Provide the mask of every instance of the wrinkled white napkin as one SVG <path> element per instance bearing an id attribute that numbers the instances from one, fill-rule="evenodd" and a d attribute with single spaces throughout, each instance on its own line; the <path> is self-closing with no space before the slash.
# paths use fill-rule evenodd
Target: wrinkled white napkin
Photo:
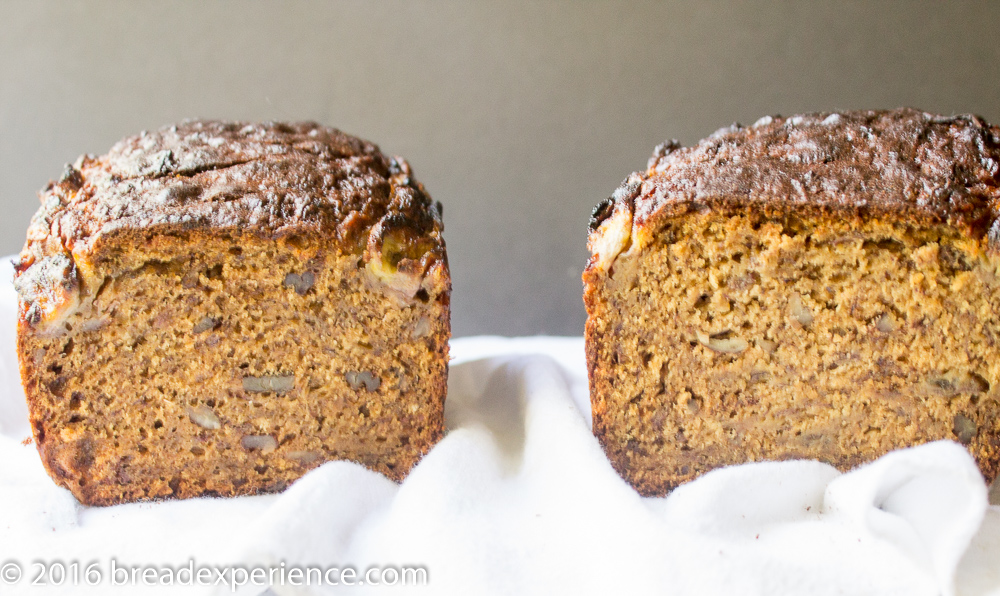
<path id="1" fill-rule="evenodd" d="M 387 592 L 442 594 L 928 594 L 1000 594 L 1000 508 L 987 506 L 987 489 L 970 455 L 957 443 L 939 442 L 897 452 L 845 475 L 821 463 L 802 461 L 756 463 L 717 470 L 683 486 L 665 498 L 642 498 L 615 474 L 591 432 L 582 339 L 471 337 L 454 341 L 446 416 L 448 433 L 400 485 L 347 461 L 318 467 L 280 495 L 227 499 L 200 499 L 99 508 L 83 507 L 45 475 L 33 446 L 20 444 L 28 432 L 13 350 L 13 292 L 0 284 L 0 593 L 230 594 L 232 574 L 222 586 L 176 587 L 110 586 L 110 566 L 153 568 L 215 565 L 288 569 L 295 566 L 352 567 L 361 576 L 370 568 L 420 567 L 427 571 L 427 586 L 381 588 Z M 81 574 L 91 562 L 101 574 L 99 585 L 32 586 L 38 560 L 53 578 L 52 563 L 78 563 Z M 279 595 L 379 591 L 374 586 L 294 586 L 276 581 L 274 586 L 237 585 L 235 593 Z M 8 563 L 21 569 L 21 580 L 10 584 Z M 7 264 L 0 278 L 11 278 Z"/>

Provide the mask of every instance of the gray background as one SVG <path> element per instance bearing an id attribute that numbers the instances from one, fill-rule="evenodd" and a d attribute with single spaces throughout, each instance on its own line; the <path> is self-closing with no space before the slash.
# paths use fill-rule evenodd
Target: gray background
<path id="1" fill-rule="evenodd" d="M 1000 2 L 521 2 L 78 2 L 33 1 L 0 3 L 0 253 L 18 252 L 40 187 L 81 153 L 102 153 L 121 137 L 188 117 L 243 119 L 313 119 L 379 143 L 385 151 L 406 156 L 433 196 L 445 204 L 446 236 L 454 281 L 454 334 L 581 334 L 585 316 L 580 298 L 588 212 L 631 171 L 643 168 L 654 145 L 673 136 L 687 145 L 734 121 L 750 123 L 765 114 L 908 105 L 943 113 L 973 112 L 1000 122 Z"/>

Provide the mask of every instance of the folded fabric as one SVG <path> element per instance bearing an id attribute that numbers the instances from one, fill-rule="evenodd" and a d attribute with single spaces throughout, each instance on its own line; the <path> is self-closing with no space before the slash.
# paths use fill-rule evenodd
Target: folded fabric
<path id="1" fill-rule="evenodd" d="M 20 444 L 28 433 L 12 348 L 13 293 L 0 287 L 0 496 L 0 565 L 15 562 L 25 573 L 18 583 L 4 585 L 0 567 L 0 593 L 173 593 L 169 588 L 131 583 L 114 588 L 109 574 L 112 558 L 117 569 L 143 567 L 238 566 L 242 569 L 353 568 L 362 582 L 367 569 L 402 571 L 404 567 L 425 569 L 427 585 L 416 587 L 331 584 L 325 580 L 297 587 L 286 577 L 269 585 L 234 585 L 232 573 L 220 585 L 173 587 L 177 593 L 306 594 L 364 593 L 371 591 L 441 594 L 650 594 L 982 594 L 1000 591 L 1000 509 L 987 505 L 987 489 L 970 455 L 957 443 L 939 442 L 895 452 L 845 475 L 826 465 L 807 461 L 764 462 L 715 470 L 661 498 L 642 498 L 617 476 L 591 433 L 583 345 L 581 338 L 467 338 L 454 341 L 446 416 L 448 433 L 400 485 L 350 462 L 332 462 L 315 469 L 280 495 L 135 504 L 104 508 L 84 508 L 45 475 L 33 446 Z M 30 586 L 33 561 L 97 563 L 102 573 L 100 585 Z"/>

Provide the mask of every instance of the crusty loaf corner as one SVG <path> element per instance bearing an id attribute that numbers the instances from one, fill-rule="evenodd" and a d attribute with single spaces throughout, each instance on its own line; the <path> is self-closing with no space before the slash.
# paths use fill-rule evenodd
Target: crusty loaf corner
<path id="1" fill-rule="evenodd" d="M 448 359 L 450 281 L 439 210 L 402 160 L 385 157 L 374 145 L 317 124 L 258 124 L 192 121 L 123 140 L 104 157 L 83 157 L 43 191 L 15 272 L 20 305 L 18 351 L 36 445 L 49 475 L 88 505 L 167 497 L 226 496 L 279 490 L 325 460 L 348 458 L 399 481 L 442 435 Z"/>
<path id="2" fill-rule="evenodd" d="M 748 128 L 730 126 L 689 149 L 672 142 L 659 146 L 645 171 L 634 174 L 594 212 L 589 243 L 592 256 L 585 272 L 586 338 L 594 430 L 617 471 L 644 495 L 659 495 L 715 467 L 753 461 L 809 457 L 846 469 L 897 448 L 938 439 L 953 439 L 967 446 L 989 482 L 1000 468 L 1000 227 L 996 211 L 1000 195 L 1000 129 L 972 116 L 942 117 L 904 109 L 766 118 Z"/>

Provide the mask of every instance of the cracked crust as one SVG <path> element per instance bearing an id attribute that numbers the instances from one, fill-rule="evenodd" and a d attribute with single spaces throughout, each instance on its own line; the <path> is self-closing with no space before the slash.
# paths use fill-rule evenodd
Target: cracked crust
<path id="1" fill-rule="evenodd" d="M 721 129 L 691 148 L 682 148 L 676 140 L 658 146 L 645 171 L 632 174 L 614 194 L 596 207 L 590 223 L 591 243 L 599 241 L 605 221 L 614 213 L 627 212 L 630 238 L 641 251 L 670 220 L 698 210 L 727 215 L 754 212 L 770 218 L 794 212 L 797 216 L 860 219 L 882 218 L 922 225 L 944 224 L 974 238 L 987 236 L 994 251 L 1000 242 L 997 199 L 1000 186 L 1000 129 L 973 115 L 946 117 L 908 109 L 764 117 L 748 128 L 737 124 Z M 592 263 L 601 259 L 592 252 Z"/>
<path id="2" fill-rule="evenodd" d="M 384 156 L 375 145 L 315 123 L 264 123 L 190 121 L 121 140 L 104 157 L 83 156 L 67 168 L 59 180 L 50 183 L 40 194 L 41 207 L 31 220 L 25 245 L 15 266 L 23 321 L 32 326 L 60 321 L 73 306 L 73 287 L 83 296 L 96 290 L 105 277 L 118 273 L 107 269 L 111 259 L 103 258 L 121 238 L 202 230 L 274 239 L 304 234 L 321 234 L 345 252 L 361 255 L 367 264 L 380 252 L 386 236 L 393 236 L 392 247 L 406 246 L 402 271 L 436 293 L 448 290 L 442 271 L 446 267 L 440 204 L 432 202 L 403 159 Z M 398 280 L 412 289 L 413 279 Z"/>
<path id="3" fill-rule="evenodd" d="M 846 469 L 901 445 L 948 437 L 968 445 L 988 480 L 1000 469 L 1000 436 L 996 325 L 1000 190 L 1000 129 L 975 116 L 943 117 L 909 109 L 764 117 L 751 127 L 729 126 L 687 149 L 672 141 L 657 147 L 645 170 L 630 175 L 613 194 L 594 209 L 588 241 L 591 256 L 583 276 L 587 319 L 586 346 L 595 432 L 616 469 L 644 495 L 659 495 L 715 466 L 762 459 L 817 458 Z M 808 444 L 784 437 L 793 430 L 813 442 Z M 843 422 L 829 415 L 843 410 Z"/>
<path id="4" fill-rule="evenodd" d="M 350 459 L 399 482 L 442 435 L 450 327 L 450 284 L 440 205 L 432 202 L 403 159 L 384 156 L 375 145 L 313 123 L 263 124 L 191 121 L 125 139 L 101 157 L 83 156 L 40 193 L 42 206 L 32 219 L 24 249 L 15 265 L 15 284 L 19 297 L 18 353 L 36 447 L 50 476 L 86 504 L 104 505 L 137 500 L 250 494 L 280 490 L 312 468 L 332 459 Z"/>

